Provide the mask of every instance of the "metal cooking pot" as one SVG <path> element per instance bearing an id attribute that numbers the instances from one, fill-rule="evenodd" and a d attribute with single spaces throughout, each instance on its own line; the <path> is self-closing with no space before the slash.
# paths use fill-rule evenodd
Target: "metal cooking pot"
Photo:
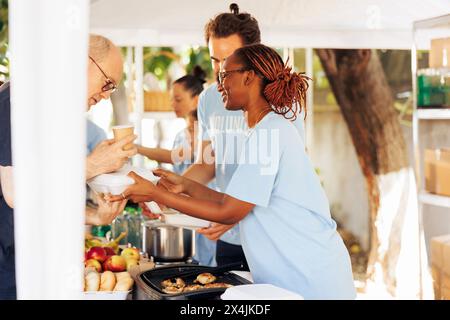
<path id="1" fill-rule="evenodd" d="M 195 252 L 195 231 L 193 230 L 166 224 L 157 220 L 153 220 L 144 222 L 142 231 L 143 239 L 142 248 L 149 256 L 153 256 L 154 260 L 158 262 L 175 262 L 186 261 L 194 256 Z"/>

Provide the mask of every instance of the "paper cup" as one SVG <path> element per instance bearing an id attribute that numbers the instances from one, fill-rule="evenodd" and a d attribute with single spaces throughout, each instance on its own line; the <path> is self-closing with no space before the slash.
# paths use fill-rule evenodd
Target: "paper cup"
<path id="1" fill-rule="evenodd" d="M 127 136 L 135 134 L 134 133 L 134 126 L 132 125 L 119 125 L 121 126 L 116 126 L 112 127 L 113 132 L 114 136 L 114 139 L 116 142 L 121 139 Z M 124 146 L 124 150 L 129 150 L 133 148 L 133 143 L 130 143 Z"/>

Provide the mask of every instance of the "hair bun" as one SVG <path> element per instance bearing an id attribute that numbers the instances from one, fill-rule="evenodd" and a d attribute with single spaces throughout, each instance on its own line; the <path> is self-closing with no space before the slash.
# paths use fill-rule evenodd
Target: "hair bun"
<path id="1" fill-rule="evenodd" d="M 232 13 L 236 15 L 240 14 L 239 13 L 239 8 L 238 4 L 234 3 L 230 4 L 230 8 L 229 6 L 231 13 Z"/>
<path id="2" fill-rule="evenodd" d="M 196 78 L 203 83 L 207 82 L 206 81 L 206 73 L 199 65 L 195 65 L 192 71 L 192 75 Z"/>
<path id="3" fill-rule="evenodd" d="M 291 68 L 289 67 L 285 67 L 284 69 L 277 74 L 276 79 L 279 80 L 283 80 L 287 82 L 289 82 L 291 79 L 293 74 L 291 72 Z"/>

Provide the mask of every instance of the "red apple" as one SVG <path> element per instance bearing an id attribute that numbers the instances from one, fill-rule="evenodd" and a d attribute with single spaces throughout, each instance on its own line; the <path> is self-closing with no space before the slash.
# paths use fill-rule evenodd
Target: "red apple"
<path id="1" fill-rule="evenodd" d="M 104 262 L 106 260 L 107 256 L 107 254 L 104 248 L 102 247 L 93 247 L 88 251 L 87 256 L 87 260 L 92 259 L 94 259 L 100 262 Z"/>
<path id="2" fill-rule="evenodd" d="M 104 271 L 108 270 L 114 272 L 121 272 L 126 270 L 126 260 L 122 257 L 117 255 L 113 255 L 113 256 L 108 257 L 106 261 L 103 263 L 103 267 Z"/>
<path id="3" fill-rule="evenodd" d="M 93 267 L 95 268 L 97 272 L 101 273 L 102 271 L 102 267 L 100 262 L 94 259 L 89 259 L 85 262 L 85 266 L 88 267 Z"/>
<path id="4" fill-rule="evenodd" d="M 126 248 L 121 252 L 121 256 L 125 258 L 125 259 L 132 258 L 139 261 L 140 257 L 139 249 L 130 247 L 131 248 Z"/>
<path id="5" fill-rule="evenodd" d="M 106 252 L 107 256 L 111 256 L 116 255 L 115 251 L 110 247 L 104 247 L 104 248 Z"/>

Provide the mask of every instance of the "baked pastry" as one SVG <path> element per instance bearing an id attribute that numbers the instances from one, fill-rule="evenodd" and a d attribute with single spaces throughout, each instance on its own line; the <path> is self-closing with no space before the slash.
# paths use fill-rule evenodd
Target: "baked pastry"
<path id="1" fill-rule="evenodd" d="M 200 290 L 204 287 L 202 285 L 194 284 L 195 285 L 190 285 L 186 286 L 183 290 L 183 292 L 188 292 Z"/>
<path id="2" fill-rule="evenodd" d="M 114 288 L 114 291 L 130 291 L 134 283 L 133 279 L 130 277 L 124 277 L 119 280 L 117 280 L 117 282 Z"/>
<path id="3" fill-rule="evenodd" d="M 207 288 L 227 288 L 232 287 L 232 285 L 225 283 L 211 283 L 204 285 L 205 290 Z"/>
<path id="4" fill-rule="evenodd" d="M 194 280 L 194 283 L 199 283 L 204 285 L 207 284 L 214 282 L 216 279 L 216 277 L 210 273 L 202 273 L 197 276 L 196 280 Z"/>
<path id="5" fill-rule="evenodd" d="M 98 291 L 100 286 L 100 274 L 96 271 L 89 271 L 91 272 L 87 272 L 85 276 L 85 291 Z"/>
<path id="6" fill-rule="evenodd" d="M 100 289 L 100 291 L 112 291 L 114 288 L 116 284 L 116 277 L 113 272 L 109 271 L 106 271 L 101 274 Z"/>

